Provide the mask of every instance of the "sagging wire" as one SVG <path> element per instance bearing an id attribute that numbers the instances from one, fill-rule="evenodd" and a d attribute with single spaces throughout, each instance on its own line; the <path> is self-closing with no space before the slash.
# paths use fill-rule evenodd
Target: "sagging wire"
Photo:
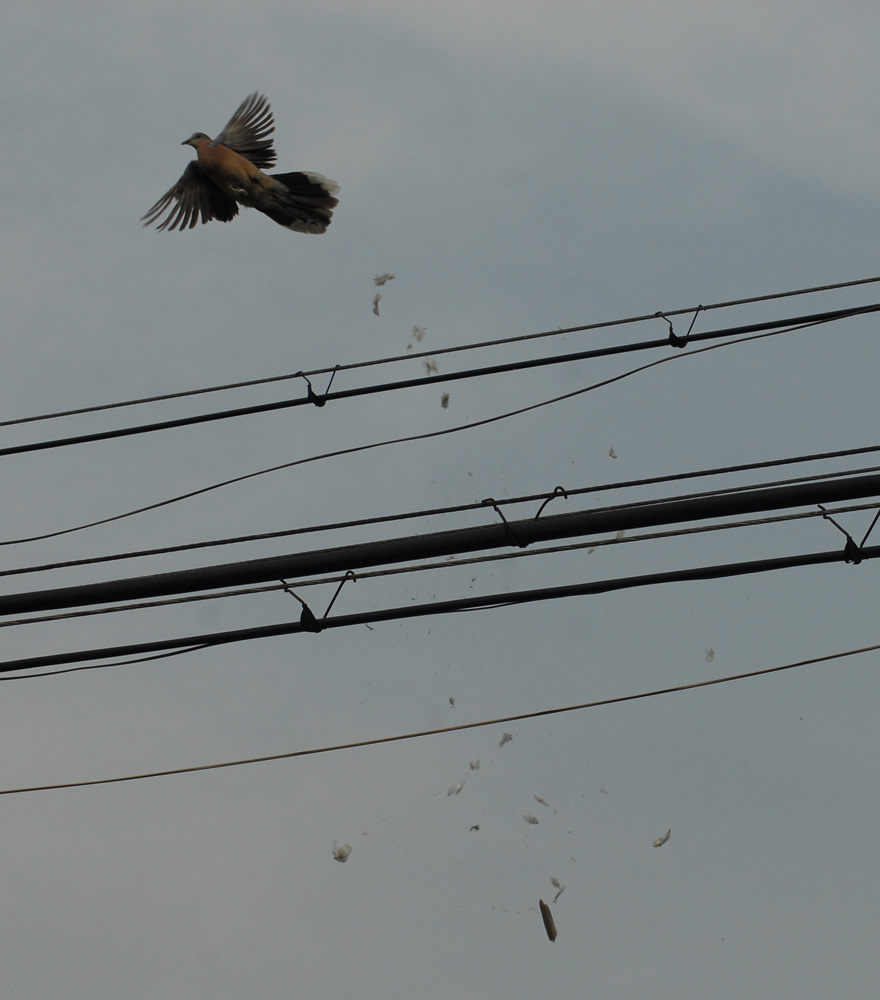
<path id="1" fill-rule="evenodd" d="M 862 448 L 746 464 L 671 475 L 567 489 L 557 485 L 549 494 L 536 494 L 495 500 L 491 498 L 475 503 L 386 515 L 370 518 L 300 527 L 273 532 L 101 556 L 41 565 L 0 570 L 0 577 L 48 571 L 114 561 L 181 552 L 195 549 L 245 543 L 312 533 L 337 531 L 354 527 L 371 526 L 403 520 L 443 516 L 479 510 L 488 505 L 497 508 L 542 500 L 541 505 L 535 517 L 536 521 L 549 502 L 559 496 L 568 497 L 683 481 L 813 461 L 818 461 L 880 451 L 880 446 L 867 446 Z M 675 496 L 675 500 L 692 500 L 744 493 L 760 489 L 818 482 L 843 475 L 855 476 L 880 472 L 880 466 L 868 466 L 850 470 L 825 472 L 816 474 L 702 491 Z M 664 502 L 669 498 L 643 500 L 615 505 L 616 510 L 628 510 Z"/>
<path id="2" fill-rule="evenodd" d="M 329 523 L 153 548 L 23 567 L 0 569 L 0 577 L 26 574 L 177 553 L 206 548 L 236 545 L 320 532 L 332 532 L 359 527 L 374 526 L 397 521 L 433 517 L 474 511 L 483 507 L 483 503 L 470 503 Z M 542 501 L 536 519 L 555 496 L 575 496 L 629 489 L 780 467 L 790 465 L 824 461 L 880 452 L 880 444 L 790 457 L 639 479 L 566 489 L 558 485 L 551 493 L 534 494 L 498 499 L 499 507 Z M 845 474 L 859 474 L 880 471 L 879 466 L 850 470 Z M 802 482 L 803 477 L 759 484 L 765 486 Z M 843 473 L 836 472 L 822 475 L 831 476 Z"/>
<path id="3" fill-rule="evenodd" d="M 475 729 L 527 721 L 641 700 L 686 692 L 759 677 L 879 651 L 880 643 L 808 658 L 779 665 L 626 695 L 618 696 L 447 726 L 429 729 L 255 757 L 103 778 L 0 789 L 0 795 L 12 795 L 114 784 L 251 765 L 338 752 L 455 733 Z"/>
<path id="4" fill-rule="evenodd" d="M 204 644 L 147 656 L 108 663 L 97 663 L 43 671 L 31 674 L 6 674 L 0 675 L 0 682 L 42 678 L 78 672 L 106 669 L 122 666 L 136 665 L 191 653 L 208 647 Z"/>
<path id="5" fill-rule="evenodd" d="M 675 335 L 670 321 L 664 316 L 671 332 L 667 341 L 652 341 L 584 351 L 564 355 L 507 363 L 476 369 L 428 375 L 417 378 L 340 390 L 330 395 L 329 388 L 320 396 L 315 393 L 310 380 L 304 373 L 298 373 L 307 383 L 306 396 L 165 420 L 156 422 L 4 447 L 0 447 L 0 458 L 16 455 L 175 429 L 244 416 L 277 411 L 309 404 L 322 408 L 329 399 L 339 400 L 447 382 L 481 377 L 628 353 L 665 346 L 684 347 L 691 337 L 690 330 L 684 339 Z M 693 339 L 706 340 L 738 336 L 740 341 L 751 339 L 738 335 L 762 331 L 769 334 L 807 328 L 880 310 L 880 303 L 872 305 L 765 322 L 693 335 Z M 428 371 L 436 372 L 436 365 L 432 362 Z"/>
<path id="6" fill-rule="evenodd" d="M 0 421 L 0 428 L 109 410 L 258 386 L 296 379 L 408 361 L 425 357 L 477 350 L 533 340 L 599 330 L 645 322 L 660 316 L 669 322 L 668 318 L 703 311 L 711 311 L 848 288 L 880 282 L 880 276 L 866 278 L 731 300 L 710 304 L 627 317 L 619 319 L 550 330 L 433 350 L 419 353 L 413 353 L 298 372 L 163 394 Z"/>
<path id="7" fill-rule="evenodd" d="M 153 511 L 233 485 L 266 475 L 317 462 L 392 446 L 437 438 L 486 426 L 566 401 L 611 385 L 669 362 L 696 357 L 711 351 L 751 342 L 820 325 L 820 320 L 803 325 L 756 334 L 733 341 L 711 344 L 684 354 L 671 355 L 641 365 L 587 386 L 545 400 L 492 416 L 452 427 L 344 448 L 287 462 L 234 477 L 160 501 L 68 528 L 21 538 L 0 540 L 0 547 L 42 541 L 93 528 Z"/>

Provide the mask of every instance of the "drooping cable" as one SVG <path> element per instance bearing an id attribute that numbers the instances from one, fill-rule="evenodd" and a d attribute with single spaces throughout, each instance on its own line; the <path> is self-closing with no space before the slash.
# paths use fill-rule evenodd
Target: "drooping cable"
<path id="1" fill-rule="evenodd" d="M 693 306 L 568 327 L 450 347 L 334 366 L 162 394 L 0 421 L 0 428 L 92 413 L 256 386 L 359 369 L 487 348 L 576 333 L 594 331 L 655 320 L 660 317 L 675 317 L 831 291 L 880 282 L 880 276 L 871 277 L 731 300 L 703 305 Z"/>
<path id="2" fill-rule="evenodd" d="M 255 757 L 104 778 L 0 789 L 0 795 L 10 795 L 112 784 L 243 766 L 331 753 L 455 733 L 468 730 L 525 721 L 695 690 L 773 674 L 878 651 L 880 643 L 808 658 L 779 665 L 626 695 L 612 697 L 547 709 L 543 709 L 423 730 Z"/>
<path id="3" fill-rule="evenodd" d="M 732 328 L 694 334 L 672 340 L 675 335 L 670 322 L 668 337 L 637 343 L 596 349 L 441 374 L 430 374 L 416 378 L 315 394 L 307 377 L 308 391 L 305 396 L 206 413 L 58 438 L 0 447 L 0 458 L 127 437 L 308 405 L 324 406 L 327 402 L 475 378 L 636 352 L 673 346 L 685 346 L 685 342 L 711 340 L 735 336 L 746 340 L 753 339 L 742 335 L 761 331 L 768 335 L 809 328 L 868 313 L 880 311 L 880 302 L 870 305 L 758 323 Z"/>
<path id="4" fill-rule="evenodd" d="M 335 532 L 347 529 L 385 524 L 393 522 L 457 514 L 485 509 L 484 501 L 436 508 L 430 508 L 338 522 L 333 522 L 181 544 L 0 570 L 0 577 L 22 575 L 210 548 L 244 544 L 314 533 Z M 880 445 L 873 445 L 718 467 L 632 480 L 614 481 L 583 487 L 557 487 L 555 491 L 496 499 L 497 506 L 502 507 L 547 501 L 556 495 L 579 496 L 600 492 L 607 493 L 615 491 L 774 468 L 853 457 L 880 452 Z M 877 472 L 879 467 L 865 467 L 846 471 L 849 475 Z M 800 482 L 815 476 L 759 484 L 765 486 Z"/>
<path id="5" fill-rule="evenodd" d="M 733 341 L 712 344 L 686 353 L 679 353 L 655 360 L 581 388 L 506 412 L 455 426 L 386 440 L 348 447 L 283 463 L 237 476 L 127 511 L 67 528 L 25 537 L 0 541 L 0 546 L 31 543 L 58 537 L 136 516 L 262 476 L 308 464 L 406 443 L 432 439 L 486 426 L 571 399 L 613 384 L 635 375 L 667 363 L 700 356 L 708 352 L 796 331 L 817 324 L 809 323 L 802 326 L 759 333 Z"/>

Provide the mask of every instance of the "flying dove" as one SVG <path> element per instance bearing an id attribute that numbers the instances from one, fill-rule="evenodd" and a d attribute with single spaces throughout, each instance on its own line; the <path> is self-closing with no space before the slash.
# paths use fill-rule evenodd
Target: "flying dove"
<path id="1" fill-rule="evenodd" d="M 262 171 L 275 165 L 276 154 L 270 137 L 274 130 L 274 121 L 267 98 L 254 92 L 240 106 L 215 140 L 202 132 L 196 132 L 182 143 L 196 149 L 197 160 L 191 161 L 178 182 L 141 218 L 145 226 L 156 224 L 159 230 L 182 230 L 213 220 L 228 222 L 237 215 L 239 205 L 255 208 L 282 226 L 297 232 L 323 234 L 331 222 L 332 209 L 337 205 L 338 184 L 315 172 L 296 172 L 270 175 Z"/>

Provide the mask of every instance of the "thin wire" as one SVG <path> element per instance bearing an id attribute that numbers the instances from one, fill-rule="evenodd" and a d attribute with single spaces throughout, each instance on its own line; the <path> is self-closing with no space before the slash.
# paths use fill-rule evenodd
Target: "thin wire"
<path id="1" fill-rule="evenodd" d="M 321 532 L 337 532 L 344 529 L 371 526 L 403 520 L 433 517 L 482 510 L 486 504 L 479 502 L 436 508 L 432 508 L 340 522 L 335 522 L 169 546 L 0 570 L 0 577 L 19 575 L 161 555 L 214 547 L 220 547 Z M 600 492 L 608 492 L 757 470 L 876 453 L 880 450 L 880 445 L 873 445 L 707 469 L 654 477 L 565 489 L 568 497 Z M 544 501 L 555 498 L 558 494 L 545 492 L 495 500 L 499 507 Z M 837 475 L 851 475 L 878 471 L 878 466 L 759 484 L 763 486 L 791 483 Z"/>
<path id="2" fill-rule="evenodd" d="M 0 427 L 72 416 L 199 395 L 251 387 L 306 377 L 314 377 L 340 371 L 347 371 L 422 358 L 524 342 L 531 340 L 610 328 L 654 320 L 659 316 L 672 317 L 699 312 L 704 312 L 852 287 L 872 283 L 880 282 L 879 276 L 789 291 L 673 310 L 665 310 L 642 315 L 480 342 L 347 364 L 293 373 L 164 394 L 0 421 Z"/>
<path id="3" fill-rule="evenodd" d="M 510 362 L 489 366 L 351 388 L 315 395 L 309 381 L 307 395 L 298 397 L 122 427 L 59 438 L 53 438 L 0 447 L 0 457 L 5 457 L 122 438 L 172 429 L 177 429 L 244 416 L 274 412 L 291 408 L 407 389 L 538 368 L 642 351 L 669 347 L 669 336 L 650 341 L 606 347 L 560 355 Z M 829 323 L 880 310 L 880 302 L 871 305 L 764 322 L 738 327 L 687 335 L 678 346 L 684 346 L 685 342 L 699 342 L 789 327 Z"/>
<path id="4" fill-rule="evenodd" d="M 135 665 L 152 661 L 169 658 L 194 652 L 209 647 L 203 644 L 157 654 L 109 663 L 99 663 L 58 669 L 29 674 L 8 674 L 0 676 L 0 682 L 30 679 L 36 679 L 64 674 L 130 665 Z"/>
<path id="5" fill-rule="evenodd" d="M 772 674 L 880 650 L 880 643 L 761 669 L 627 695 L 612 697 L 560 707 L 545 709 L 418 731 L 276 754 L 115 777 L 23 787 L 0 789 L 0 795 L 9 795 L 121 783 L 153 778 L 222 769 L 363 748 L 459 732 L 473 729 L 524 721 L 689 691 Z"/>
<path id="6" fill-rule="evenodd" d="M 345 448 L 284 463 L 238 476 L 115 515 L 52 532 L 22 538 L 1 540 L 0 547 L 51 539 L 132 517 L 265 475 L 316 462 L 400 444 L 431 439 L 485 426 L 565 401 L 610 385 L 663 364 L 699 356 L 707 352 L 755 341 L 820 325 L 818 321 L 798 326 L 756 334 L 733 341 L 713 344 L 683 354 L 679 353 L 655 360 L 579 389 L 517 409 L 453 427 Z"/>
<path id="7" fill-rule="evenodd" d="M 194 594 L 178 597 L 147 601 L 38 616 L 0 621 L 0 629 L 10 627 L 62 621 L 72 619 L 141 610 L 149 610 L 195 602 L 216 600 L 231 597 L 253 596 L 258 594 L 285 590 L 283 584 L 272 584 L 221 591 Z M 339 584 L 344 577 L 333 579 L 322 579 L 313 583 Z M 358 574 L 358 579 L 369 578 L 373 573 Z M 299 586 L 312 585 L 308 582 L 298 582 Z"/>

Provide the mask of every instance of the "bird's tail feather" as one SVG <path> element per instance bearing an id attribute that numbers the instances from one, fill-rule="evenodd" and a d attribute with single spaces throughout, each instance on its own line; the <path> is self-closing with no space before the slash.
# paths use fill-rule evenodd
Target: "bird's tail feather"
<path id="1" fill-rule="evenodd" d="M 281 186 L 272 191 L 271 203 L 258 206 L 260 210 L 279 224 L 297 232 L 317 234 L 325 232 L 331 221 L 333 208 L 339 203 L 335 196 L 339 190 L 339 184 L 315 172 L 294 172 L 269 175 Z"/>

